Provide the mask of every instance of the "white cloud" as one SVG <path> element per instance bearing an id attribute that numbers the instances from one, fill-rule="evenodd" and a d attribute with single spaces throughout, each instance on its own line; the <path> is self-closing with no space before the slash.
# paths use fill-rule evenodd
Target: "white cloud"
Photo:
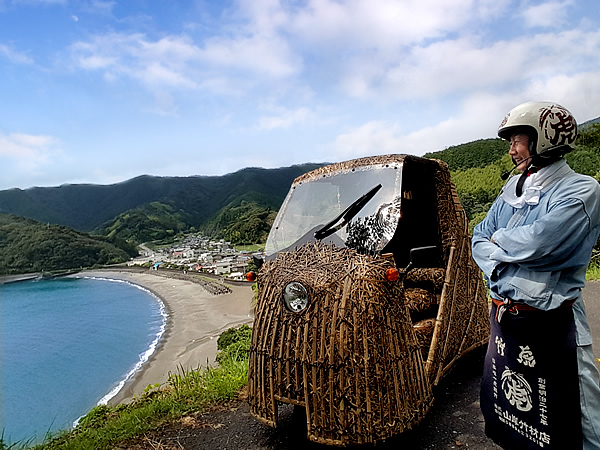
<path id="1" fill-rule="evenodd" d="M 292 53 L 283 40 L 260 34 L 232 38 L 217 36 L 211 38 L 200 44 L 196 44 L 189 36 L 165 36 L 155 41 L 142 34 L 125 34 L 113 33 L 98 36 L 86 42 L 79 42 L 71 46 L 71 56 L 75 67 L 103 72 L 106 79 L 114 81 L 123 77 L 142 82 L 146 86 L 152 88 L 157 87 L 188 90 L 216 86 L 221 86 L 216 92 L 225 93 L 239 93 L 257 84 L 267 85 L 274 80 L 290 77 L 299 71 L 301 63 Z"/>
<path id="2" fill-rule="evenodd" d="M 251 74 L 272 79 L 285 78 L 296 74 L 301 66 L 301 62 L 290 50 L 284 40 L 269 35 L 258 34 L 247 37 L 227 38 L 214 38 L 206 42 L 205 46 L 200 51 L 200 59 L 211 67 L 238 70 Z"/>
<path id="3" fill-rule="evenodd" d="M 345 160 L 368 155 L 376 155 L 392 153 L 405 153 L 402 150 L 402 136 L 398 124 L 382 121 L 370 121 L 349 132 L 340 135 L 335 139 L 334 146 L 334 152 L 337 157 Z"/>
<path id="4" fill-rule="evenodd" d="M 600 71 L 589 72 L 570 75 L 560 74 L 531 84 L 528 88 L 527 93 L 528 97 L 524 100 L 531 100 L 554 101 L 559 103 L 571 111 L 579 123 L 596 118 L 600 116 L 600 110 L 598 106 L 600 99 Z"/>
<path id="5" fill-rule="evenodd" d="M 286 1 L 274 0 L 255 0 L 251 1 L 241 0 L 236 0 L 234 8 L 228 11 L 228 15 L 229 19 L 232 23 L 230 27 L 240 28 L 232 34 L 241 33 L 252 34 L 259 33 L 272 35 L 276 33 L 281 29 L 288 26 L 290 18 L 290 12 L 285 5 Z"/>
<path id="6" fill-rule="evenodd" d="M 497 96 L 481 93 L 475 93 L 469 97 L 456 110 L 450 111 L 443 120 L 411 131 L 402 120 L 396 121 L 371 121 L 337 137 L 332 145 L 333 151 L 337 158 L 344 159 L 391 153 L 411 154 L 420 156 L 426 153 L 439 151 L 452 145 L 456 145 L 479 139 L 495 137 L 497 127 L 507 110 Z"/>
<path id="7" fill-rule="evenodd" d="M 7 135 L 0 133 L 0 157 L 6 161 L 9 160 L 16 164 L 20 170 L 35 170 L 49 161 L 54 156 L 60 153 L 58 147 L 59 143 L 57 139 L 51 136 L 43 135 L 34 135 L 19 133 L 14 133 Z"/>
<path id="8" fill-rule="evenodd" d="M 33 60 L 30 57 L 23 53 L 19 52 L 15 50 L 9 46 L 2 44 L 0 44 L 0 56 L 2 56 L 14 63 L 21 64 L 32 64 Z"/>
<path id="9" fill-rule="evenodd" d="M 147 85 L 159 85 L 191 89 L 219 83 L 225 91 L 239 92 L 238 86 L 243 85 L 242 92 L 256 86 L 294 79 L 303 74 L 311 78 L 320 72 L 334 84 L 340 81 L 349 93 L 359 96 L 368 93 L 373 83 L 386 75 L 386 69 L 398 66 L 398 62 L 410 59 L 409 45 L 435 42 L 451 32 L 462 32 L 474 19 L 486 21 L 495 17 L 508 0 L 424 0 L 417 2 L 399 2 L 395 0 L 380 0 L 376 6 L 369 0 L 351 0 L 344 2 L 329 0 L 312 0 L 299 4 L 290 1 L 270 0 L 239 1 L 222 16 L 224 20 L 213 35 L 201 41 L 193 41 L 190 36 L 164 36 L 156 40 L 140 34 L 109 34 L 72 45 L 73 54 L 81 68 L 107 71 L 113 80 L 123 75 L 143 81 Z"/>
<path id="10" fill-rule="evenodd" d="M 193 35 L 164 35 L 156 39 L 144 34 L 109 33 L 74 44 L 70 51 L 76 67 L 100 72 L 109 83 L 125 79 L 139 82 L 159 98 L 168 90 L 199 90 L 211 95 L 252 96 L 267 94 L 282 99 L 302 91 L 315 93 L 316 102 L 323 98 L 319 92 L 334 96 L 340 94 L 363 100 L 374 99 L 393 101 L 411 99 L 427 99 L 479 89 L 496 90 L 545 76 L 546 70 L 573 70 L 573 64 L 590 64 L 589 60 L 577 60 L 578 52 L 568 51 L 571 46 L 590 47 L 592 53 L 598 51 L 598 33 L 571 32 L 541 34 L 497 42 L 486 40 L 485 25 L 505 13 L 512 0 L 425 0 L 418 2 L 379 1 L 376 8 L 369 0 L 308 0 L 302 4 L 280 0 L 258 0 L 247 2 L 239 0 L 221 16 L 222 21 L 213 34 L 194 40 Z M 571 0 L 547 3 L 530 8 L 547 7 L 538 11 L 537 17 L 550 17 L 548 10 L 562 10 Z M 259 126 L 271 126 L 263 121 Z M 101 3 L 112 7 L 113 2 Z"/>
<path id="11" fill-rule="evenodd" d="M 84 10 L 97 14 L 109 16 L 112 12 L 112 9 L 117 5 L 116 1 L 91 0 L 88 5 L 83 5 Z"/>
<path id="12" fill-rule="evenodd" d="M 294 12 L 290 25 L 293 32 L 310 42 L 318 41 L 327 45 L 364 49 L 389 49 L 420 42 L 426 39 L 437 38 L 449 31 L 458 29 L 468 22 L 473 13 L 473 0 L 422 0 L 418 2 L 401 2 L 393 0 L 381 0 L 376 3 L 366 0 L 355 0 L 344 2 L 329 0 L 310 0 L 305 7 Z"/>
<path id="13" fill-rule="evenodd" d="M 80 68 L 88 70 L 101 70 L 113 78 L 124 76 L 143 82 L 147 86 L 168 86 L 176 88 L 192 88 L 197 85 L 186 72 L 191 61 L 197 57 L 198 51 L 188 38 L 168 37 L 153 42 L 148 40 L 141 34 L 133 34 L 129 35 L 112 33 L 101 36 L 97 36 L 88 42 L 79 42 L 71 46 L 71 54 L 75 65 Z"/>
<path id="14" fill-rule="evenodd" d="M 342 86 L 348 94 L 357 97 L 373 96 L 402 100 L 418 98 L 431 99 L 446 95 L 472 92 L 478 89 L 489 89 L 493 91 L 510 88 L 521 83 L 530 83 L 559 73 L 585 72 L 596 68 L 597 55 L 600 51 L 600 32 L 566 31 L 559 33 L 548 33 L 518 38 L 511 41 L 499 41 L 483 46 L 475 36 L 466 36 L 458 39 L 436 42 L 424 47 L 415 47 L 395 61 L 387 64 L 374 64 L 364 60 L 357 60 L 353 66 L 354 70 L 342 74 Z M 577 46 L 578 52 L 572 51 Z"/>
<path id="15" fill-rule="evenodd" d="M 477 18 L 483 21 L 487 21 L 494 20 L 501 16 L 505 12 L 509 10 L 509 7 L 513 0 L 477 0 L 473 6 L 475 15 Z"/>
<path id="16" fill-rule="evenodd" d="M 555 28 L 565 23 L 568 14 L 568 10 L 573 4 L 573 0 L 567 0 L 565 1 L 554 1 L 546 2 L 526 8 L 521 15 L 524 20 L 526 25 L 530 27 L 553 27 Z"/>
<path id="17" fill-rule="evenodd" d="M 259 128 L 265 130 L 270 130 L 280 128 L 289 128 L 294 125 L 298 124 L 305 123 L 311 115 L 310 109 L 303 107 L 293 110 L 285 110 L 279 111 L 279 113 L 275 115 L 265 116 L 259 118 Z"/>
<path id="18" fill-rule="evenodd" d="M 596 59 L 593 52 L 599 52 L 597 32 L 570 31 L 542 34 L 501 41 L 491 39 L 491 28 L 499 25 L 494 21 L 511 12 L 515 0 L 428 0 L 417 2 L 379 1 L 376 8 L 369 0 L 309 0 L 303 4 L 273 0 L 258 0 L 251 2 L 239 2 L 236 18 L 243 20 L 242 29 L 251 36 L 259 36 L 261 31 L 285 50 L 277 53 L 276 61 L 288 70 L 273 70 L 282 77 L 303 75 L 314 90 L 330 87 L 354 98 L 398 100 L 419 98 L 430 99 L 438 96 L 484 88 L 497 90 L 545 76 L 547 72 L 583 70 L 576 66 L 589 65 Z M 546 2 L 529 8 L 523 15 L 533 24 L 551 23 L 572 4 L 572 0 Z M 220 45 L 221 37 L 215 39 L 214 51 L 222 58 L 229 54 L 253 54 L 245 51 L 256 45 L 251 38 L 245 46 L 239 35 Z M 583 59 L 572 48 L 587 45 L 594 48 L 588 54 L 592 59 Z"/>
<path id="19" fill-rule="evenodd" d="M 138 70 L 129 73 L 133 75 L 138 79 L 148 85 L 153 86 L 158 86 L 160 85 L 187 89 L 190 88 L 194 88 L 198 85 L 183 72 L 163 61 L 147 61 L 143 68 L 138 68 Z"/>

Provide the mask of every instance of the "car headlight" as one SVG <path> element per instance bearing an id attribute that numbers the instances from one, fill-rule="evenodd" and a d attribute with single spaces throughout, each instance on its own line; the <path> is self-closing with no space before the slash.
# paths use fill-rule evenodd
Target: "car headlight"
<path id="1" fill-rule="evenodd" d="M 284 290 L 283 294 L 283 298 L 285 306 L 289 311 L 298 313 L 304 310 L 308 305 L 308 294 L 306 288 L 299 282 L 294 281 L 287 284 Z"/>

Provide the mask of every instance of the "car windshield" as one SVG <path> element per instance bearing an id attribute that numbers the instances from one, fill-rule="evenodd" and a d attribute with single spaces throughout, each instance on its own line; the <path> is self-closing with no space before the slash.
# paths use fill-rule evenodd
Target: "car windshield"
<path id="1" fill-rule="evenodd" d="M 314 234 L 338 216 L 365 194 L 381 184 L 381 187 L 352 219 L 350 223 L 322 240 L 324 242 L 331 242 L 340 247 L 353 247 L 362 253 L 373 254 L 380 252 L 394 235 L 400 215 L 401 181 L 402 163 L 391 165 L 384 164 L 366 166 L 335 172 L 294 183 L 279 212 L 267 240 L 265 251 L 267 257 L 284 250 L 290 250 L 303 244 L 316 241 Z"/>

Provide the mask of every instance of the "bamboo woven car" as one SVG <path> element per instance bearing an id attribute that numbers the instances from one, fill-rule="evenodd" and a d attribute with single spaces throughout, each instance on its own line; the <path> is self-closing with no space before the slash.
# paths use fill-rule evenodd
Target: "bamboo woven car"
<path id="1" fill-rule="evenodd" d="M 266 259 L 258 274 L 258 294 L 250 353 L 249 400 L 251 415 L 268 425 L 277 426 L 279 402 L 306 407 L 308 438 L 316 442 L 338 446 L 376 442 L 412 428 L 425 416 L 433 402 L 432 389 L 462 355 L 487 342 L 489 334 L 488 311 L 483 280 L 471 256 L 468 223 L 444 162 L 405 155 L 389 155 L 354 160 L 323 167 L 295 179 L 275 221 L 265 249 Z"/>

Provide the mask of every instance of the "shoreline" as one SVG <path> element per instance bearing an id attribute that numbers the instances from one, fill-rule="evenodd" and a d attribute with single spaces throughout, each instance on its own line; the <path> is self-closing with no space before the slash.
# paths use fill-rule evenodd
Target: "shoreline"
<path id="1" fill-rule="evenodd" d="M 250 286 L 228 286 L 233 292 L 217 295 L 210 294 L 201 284 L 186 279 L 170 277 L 169 274 L 154 274 L 150 271 L 141 272 L 128 270 L 101 269 L 81 272 L 70 276 L 80 278 L 89 277 L 118 280 L 137 285 L 147 290 L 163 303 L 167 316 L 165 330 L 154 351 L 147 360 L 125 383 L 118 392 L 107 401 L 110 406 L 128 402 L 144 393 L 147 385 L 163 384 L 167 382 L 170 375 L 179 373 L 182 369 L 186 371 L 214 365 L 217 351 L 217 340 L 220 334 L 229 328 L 252 323 L 254 317 L 251 305 L 253 292 Z"/>

